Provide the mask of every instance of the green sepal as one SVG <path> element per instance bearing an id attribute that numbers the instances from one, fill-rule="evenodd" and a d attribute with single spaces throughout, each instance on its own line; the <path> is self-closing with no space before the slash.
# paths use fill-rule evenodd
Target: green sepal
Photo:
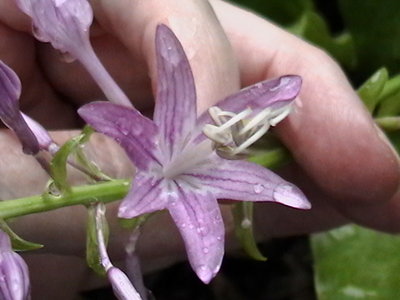
<path id="1" fill-rule="evenodd" d="M 102 276 L 106 276 L 106 271 L 104 267 L 101 263 L 100 255 L 99 250 L 99 245 L 97 235 L 97 230 L 96 209 L 96 205 L 100 204 L 95 204 L 88 207 L 88 215 L 86 231 L 86 261 L 88 266 L 98 274 Z M 103 228 L 102 232 L 104 236 L 105 242 L 107 246 L 109 234 L 109 230 L 107 221 L 104 216 L 101 220 L 102 224 L 99 225 Z"/>
<path id="2" fill-rule="evenodd" d="M 326 50 L 342 64 L 352 70 L 356 65 L 356 53 L 354 43 L 352 37 L 347 31 L 337 36 L 333 37 L 330 32 L 327 24 L 323 18 L 316 12 L 312 10 L 305 10 L 302 15 L 298 20 L 298 21 L 286 29 L 297 35 Z"/>
<path id="3" fill-rule="evenodd" d="M 0 229 L 7 233 L 10 238 L 13 250 L 18 251 L 27 251 L 36 250 L 44 247 L 40 244 L 27 241 L 18 236 L 9 226 L 4 220 L 0 219 Z"/>
<path id="4" fill-rule="evenodd" d="M 266 261 L 267 259 L 260 251 L 255 240 L 253 229 L 253 202 L 239 202 L 233 206 L 233 210 L 234 224 L 235 234 L 241 245 L 246 254 L 250 257 L 256 260 L 262 261 Z"/>
<path id="5" fill-rule="evenodd" d="M 389 77 L 388 72 L 386 68 L 381 68 L 374 73 L 366 82 L 361 85 L 357 92 L 359 96 L 362 100 L 372 115 L 375 109 L 381 98 L 380 98 Z"/>
<path id="6" fill-rule="evenodd" d="M 89 140 L 90 136 L 94 131 L 91 127 L 85 126 L 81 133 L 77 136 L 72 138 L 65 143 L 60 148 L 56 153 L 53 158 L 51 162 L 50 168 L 51 174 L 54 184 L 61 193 L 65 193 L 69 192 L 71 188 L 68 182 L 68 174 L 67 169 L 68 159 L 71 154 L 75 153 L 80 150 L 81 146 Z M 81 160 L 83 160 L 83 152 L 79 155 Z M 82 166 L 86 168 L 86 165 Z"/>
<path id="7" fill-rule="evenodd" d="M 119 218 L 118 221 L 121 227 L 125 229 L 135 230 L 136 229 L 143 225 L 149 218 L 155 214 L 156 213 L 147 213 L 149 214 L 144 214 L 134 218 L 128 219 L 123 218 Z"/>
<path id="8" fill-rule="evenodd" d="M 84 167 L 86 171 L 90 174 L 92 178 L 94 178 L 98 181 L 108 181 L 113 179 L 101 171 L 101 169 L 92 161 L 88 159 L 87 158 L 84 152 L 82 147 L 77 147 L 74 152 L 75 156 L 76 159 L 79 164 L 80 165 Z M 85 136 L 80 145 L 81 146 L 88 141 L 92 133 L 94 133 L 94 129 L 87 125 L 86 125 L 81 133 L 85 135 Z"/>

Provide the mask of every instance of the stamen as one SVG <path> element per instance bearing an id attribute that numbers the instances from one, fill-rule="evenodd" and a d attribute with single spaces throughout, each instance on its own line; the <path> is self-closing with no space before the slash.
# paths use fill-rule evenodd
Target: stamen
<path id="1" fill-rule="evenodd" d="M 242 152 L 254 143 L 260 138 L 269 130 L 270 126 L 267 122 L 244 142 L 233 150 L 233 154 L 235 155 Z"/>
<path id="2" fill-rule="evenodd" d="M 235 159 L 249 147 L 265 134 L 271 126 L 274 126 L 284 119 L 292 110 L 291 104 L 275 109 L 268 107 L 258 113 L 249 120 L 246 120 L 253 112 L 249 107 L 237 114 L 228 111 L 224 111 L 217 107 L 212 107 L 209 109 L 209 113 L 215 125 L 208 124 L 203 127 L 203 132 L 208 138 L 214 142 L 213 147 L 219 156 L 229 159 Z"/>

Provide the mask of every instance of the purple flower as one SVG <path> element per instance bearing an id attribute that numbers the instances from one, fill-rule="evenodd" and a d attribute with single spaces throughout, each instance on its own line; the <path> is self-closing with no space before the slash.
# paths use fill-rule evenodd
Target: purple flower
<path id="1" fill-rule="evenodd" d="M 0 299 L 9 300 L 21 300 L 30 299 L 30 291 L 29 272 L 26 264 L 20 256 L 12 250 L 10 240 L 7 234 L 0 230 Z"/>
<path id="2" fill-rule="evenodd" d="M 45 150 L 54 153 L 58 148 L 46 130 L 37 122 L 21 112 L 19 106 L 19 99 L 21 92 L 21 84 L 19 79 L 15 72 L 0 60 L 0 118 L 6 126 L 14 131 L 23 146 L 24 153 L 29 154 L 35 154 L 40 150 Z"/>
<path id="3" fill-rule="evenodd" d="M 0 60 L 0 119 L 11 129 L 15 132 L 23 147 L 23 151 L 27 154 L 36 154 L 39 150 L 39 145 L 34 133 L 33 133 L 19 109 L 19 99 L 21 92 L 21 84 L 19 79 L 15 72 Z"/>
<path id="4" fill-rule="evenodd" d="M 21 10 L 32 18 L 33 26 L 33 33 L 38 40 L 51 43 L 53 47 L 63 52 L 67 52 L 74 55 L 78 52 L 80 48 L 85 46 L 89 40 L 89 28 L 93 20 L 93 13 L 89 3 L 85 0 L 15 0 Z"/>
<path id="5" fill-rule="evenodd" d="M 87 0 L 15 0 L 19 8 L 32 19 L 33 33 L 38 40 L 51 43 L 53 47 L 69 55 L 74 59 L 78 59 L 84 66 L 99 86 L 110 101 L 127 106 L 132 106 L 129 100 L 123 92 L 109 75 L 97 57 L 90 43 L 89 34 L 89 29 L 93 19 L 93 12 L 91 7 Z"/>
<path id="6" fill-rule="evenodd" d="M 208 283 L 219 270 L 224 251 L 224 227 L 217 199 L 227 199 L 253 201 L 269 201 L 282 203 L 297 208 L 307 209 L 311 206 L 301 191 L 296 187 L 265 168 L 250 162 L 224 159 L 220 156 L 232 158 L 246 145 L 251 144 L 258 135 L 287 115 L 291 104 L 298 93 L 301 85 L 301 79 L 297 76 L 286 76 L 276 79 L 259 83 L 228 97 L 209 110 L 210 114 L 204 113 L 197 119 L 196 94 L 191 68 L 181 45 L 170 29 L 164 25 L 158 25 L 156 35 L 156 45 L 158 76 L 158 92 L 153 121 L 140 114 L 137 110 L 105 102 L 97 102 L 85 105 L 78 111 L 84 120 L 98 131 L 114 138 L 124 149 L 137 168 L 137 173 L 130 191 L 119 208 L 119 217 L 132 218 L 143 214 L 165 209 L 169 211 L 183 238 L 191 266 L 203 282 Z M 250 123 L 243 122 L 243 118 L 250 118 Z M 207 138 L 202 132 L 203 130 L 214 142 Z M 214 120 L 215 125 L 207 124 Z"/>
<path id="7" fill-rule="evenodd" d="M 127 276 L 119 269 L 112 265 L 107 252 L 106 248 L 106 244 L 104 236 L 106 220 L 105 217 L 105 207 L 103 203 L 97 203 L 95 210 L 96 234 L 98 243 L 99 259 L 101 264 L 104 268 L 107 274 L 108 279 L 112 286 L 115 296 L 120 300 L 140 300 L 142 299 L 138 293 L 135 289 Z"/>

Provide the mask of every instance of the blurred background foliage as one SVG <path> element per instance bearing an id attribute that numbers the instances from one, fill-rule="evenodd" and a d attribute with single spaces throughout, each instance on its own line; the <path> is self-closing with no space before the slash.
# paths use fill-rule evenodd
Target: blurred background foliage
<path id="1" fill-rule="evenodd" d="M 396 149 L 400 152 L 400 1 L 396 0 L 284 0 L 231 0 L 236 3 L 260 14 L 296 35 L 323 49 L 336 59 L 345 71 L 353 85 L 380 127 L 386 132 Z M 400 237 L 381 233 L 354 225 L 349 225 L 324 233 L 315 234 L 310 238 L 313 252 L 314 276 L 314 286 L 319 300 L 374 299 L 387 300 L 400 299 Z M 294 297 L 281 299 L 298 299 Z"/>

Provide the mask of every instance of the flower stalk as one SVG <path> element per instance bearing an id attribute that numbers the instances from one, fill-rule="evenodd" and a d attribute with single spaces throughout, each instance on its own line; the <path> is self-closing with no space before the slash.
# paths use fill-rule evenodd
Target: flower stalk
<path id="1" fill-rule="evenodd" d="M 45 194 L 26 197 L 10 200 L 0 201 L 0 219 L 7 219 L 56 209 L 69 206 L 80 205 L 84 205 L 86 206 L 92 203 L 99 202 L 107 203 L 122 199 L 128 192 L 130 185 L 130 180 L 115 180 L 111 181 L 94 184 L 72 187 L 69 192 L 56 196 L 49 194 Z"/>

